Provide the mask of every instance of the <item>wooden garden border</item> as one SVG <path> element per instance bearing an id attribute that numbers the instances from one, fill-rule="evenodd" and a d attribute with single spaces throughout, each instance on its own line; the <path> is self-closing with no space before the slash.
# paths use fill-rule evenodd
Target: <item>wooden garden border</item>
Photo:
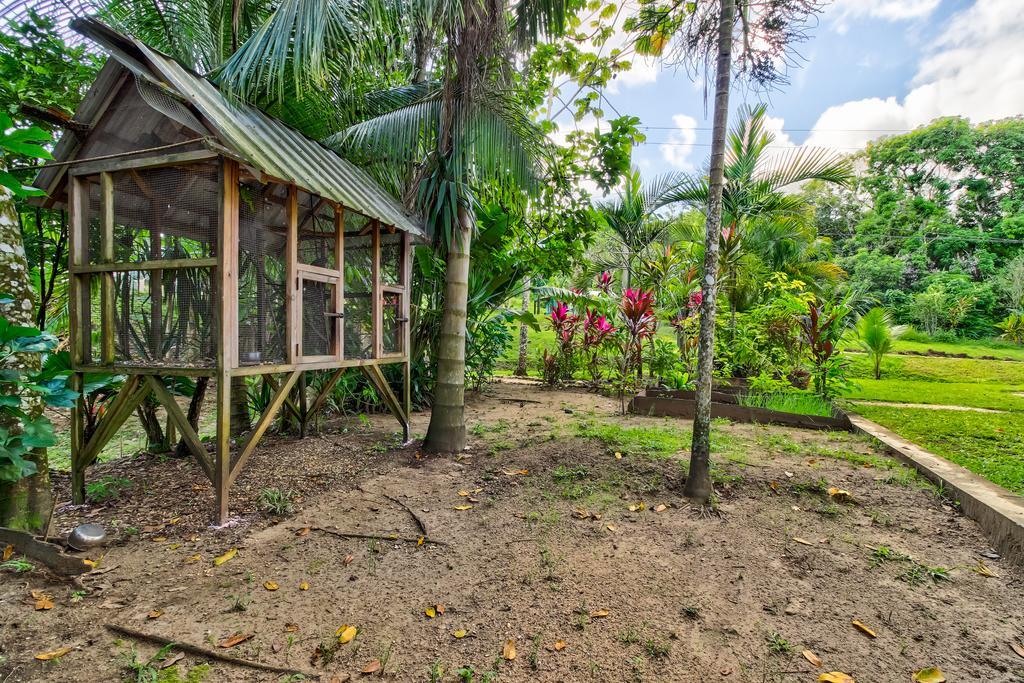
<path id="1" fill-rule="evenodd" d="M 734 402 L 728 403 L 714 400 L 711 404 L 711 415 L 740 422 L 770 424 L 810 429 L 852 431 L 852 426 L 848 417 L 844 413 L 837 417 L 828 417 L 805 415 L 783 412 L 763 408 L 741 406 Z M 694 419 L 697 403 L 691 398 L 676 398 L 657 395 L 638 395 L 630 403 L 630 411 L 636 414 L 655 416 L 667 416 Z"/>

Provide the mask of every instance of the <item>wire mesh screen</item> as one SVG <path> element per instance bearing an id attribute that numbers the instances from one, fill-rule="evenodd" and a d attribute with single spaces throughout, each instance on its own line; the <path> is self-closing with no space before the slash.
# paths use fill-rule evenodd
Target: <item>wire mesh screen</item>
<path id="1" fill-rule="evenodd" d="M 205 130 L 193 130 L 152 107 L 140 94 L 134 78 L 128 78 L 112 100 L 112 104 L 91 132 L 77 157 L 83 159 L 106 155 L 153 148 L 193 140 L 205 134 Z M 181 144 L 170 151 L 179 152 L 200 148 L 198 142 L 195 146 Z M 168 150 L 154 150 L 152 154 L 166 153 Z"/>
<path id="2" fill-rule="evenodd" d="M 397 231 L 389 233 L 386 229 L 382 229 L 380 239 L 381 250 L 380 263 L 380 277 L 383 285 L 400 286 L 404 284 L 403 255 L 403 233 Z"/>
<path id="3" fill-rule="evenodd" d="M 323 199 L 304 192 L 298 192 L 298 221 L 297 258 L 300 263 L 332 269 L 337 269 L 335 216 L 333 207 Z"/>
<path id="4" fill-rule="evenodd" d="M 114 209 L 113 244 L 114 262 L 133 263 L 156 260 L 207 258 L 215 255 L 217 231 L 221 203 L 218 164 L 209 163 L 184 166 L 120 171 L 113 174 Z M 101 262 L 102 228 L 90 229 L 89 249 L 90 263 Z"/>
<path id="5" fill-rule="evenodd" d="M 373 281 L 372 225 L 367 217 L 350 210 L 346 210 L 344 244 L 344 353 L 346 359 L 364 359 L 373 357 L 373 312 L 372 303 Z"/>
<path id="6" fill-rule="evenodd" d="M 398 353 L 403 350 L 404 324 L 402 317 L 402 295 L 395 293 L 384 293 L 382 307 L 382 351 L 387 354 Z"/>
<path id="7" fill-rule="evenodd" d="M 307 357 L 312 356 L 328 356 L 335 354 L 336 344 L 336 318 L 325 314 L 334 312 L 335 285 L 319 281 L 303 279 L 302 284 L 302 355 Z"/>
<path id="8" fill-rule="evenodd" d="M 115 364 L 143 365 L 153 367 L 212 367 L 215 361 L 212 268 L 176 268 L 161 270 L 119 272 L 114 274 L 114 336 Z"/>
<path id="9" fill-rule="evenodd" d="M 241 365 L 284 362 L 287 358 L 286 271 L 285 259 L 287 214 L 285 208 L 286 189 L 282 186 L 246 180 L 240 183 L 238 288 L 239 320 L 239 360 Z"/>

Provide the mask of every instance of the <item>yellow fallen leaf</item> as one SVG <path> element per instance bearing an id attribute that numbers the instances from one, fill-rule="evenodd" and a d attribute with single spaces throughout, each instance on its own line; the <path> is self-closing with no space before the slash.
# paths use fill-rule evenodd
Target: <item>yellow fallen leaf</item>
<path id="1" fill-rule="evenodd" d="M 519 470 L 507 471 L 503 471 L 504 475 L 510 476 L 527 475 L 530 471 L 527 469 L 521 469 Z"/>
<path id="2" fill-rule="evenodd" d="M 165 536 L 157 536 L 152 539 L 154 542 L 158 542 L 158 543 L 167 541 L 169 539 Z"/>
<path id="3" fill-rule="evenodd" d="M 608 616 L 610 612 L 606 609 L 601 609 L 590 612 L 590 618 L 603 618 Z"/>
<path id="4" fill-rule="evenodd" d="M 467 636 L 468 632 L 464 629 L 460 629 L 453 632 L 453 636 L 457 639 L 461 639 Z"/>
<path id="5" fill-rule="evenodd" d="M 819 683 L 855 683 L 854 679 L 850 676 L 842 672 L 821 673 L 818 678 Z"/>
<path id="6" fill-rule="evenodd" d="M 574 512 L 577 518 L 582 519 L 586 519 L 591 516 L 589 512 L 583 509 L 577 508 Z"/>
<path id="7" fill-rule="evenodd" d="M 466 497 L 470 495 L 470 493 L 466 490 L 458 490 L 458 495 L 462 497 Z"/>
<path id="8" fill-rule="evenodd" d="M 49 661 L 63 656 L 71 652 L 73 648 L 69 647 L 63 647 L 56 650 L 38 654 L 34 656 L 35 659 L 41 661 Z"/>
<path id="9" fill-rule="evenodd" d="M 54 606 L 51 596 L 37 591 L 33 591 L 33 597 L 35 598 L 35 602 L 34 606 L 35 610 L 40 611 L 49 610 L 53 608 Z"/>
<path id="10" fill-rule="evenodd" d="M 237 548 L 231 548 L 226 552 L 222 555 L 218 557 L 213 560 L 213 566 L 219 566 L 229 561 L 236 556 L 237 552 Z"/>
<path id="11" fill-rule="evenodd" d="M 363 674 L 372 674 L 380 670 L 381 666 L 381 662 L 377 659 L 375 659 L 365 665 L 361 670 Z"/>
<path id="12" fill-rule="evenodd" d="M 273 581 L 266 581 L 262 586 L 268 591 L 276 591 L 279 589 L 279 585 Z"/>
<path id="13" fill-rule="evenodd" d="M 468 504 L 464 505 L 462 505 L 454 506 L 453 509 L 459 511 L 463 511 L 468 510 L 473 508 L 473 506 Z"/>
<path id="14" fill-rule="evenodd" d="M 423 536 L 419 536 L 417 540 L 417 546 L 421 546 L 423 545 L 425 541 L 425 537 Z"/>
<path id="15" fill-rule="evenodd" d="M 437 615 L 436 609 L 432 606 L 425 609 L 425 615 L 429 618 L 435 618 Z"/>
<path id="16" fill-rule="evenodd" d="M 841 502 L 852 502 L 853 499 L 851 494 L 847 491 L 836 487 L 830 487 L 828 490 L 828 495 L 832 498 Z"/>
<path id="17" fill-rule="evenodd" d="M 620 452 L 616 452 L 615 451 L 614 456 L 617 459 L 621 459 L 622 457 L 622 453 Z"/>
<path id="18" fill-rule="evenodd" d="M 83 559 L 82 562 L 91 569 L 93 569 L 96 567 L 97 563 L 96 561 L 89 559 Z"/>
<path id="19" fill-rule="evenodd" d="M 167 524 L 173 525 L 177 524 L 180 520 L 180 517 L 176 517 L 168 521 Z"/>
<path id="20" fill-rule="evenodd" d="M 822 661 L 816 654 L 809 650 L 802 651 L 802 656 L 815 667 L 819 667 L 822 666 Z"/>
<path id="21" fill-rule="evenodd" d="M 158 609 L 154 609 L 147 614 L 147 619 L 156 619 L 164 614 L 163 610 Z"/>
<path id="22" fill-rule="evenodd" d="M 856 628 L 873 639 L 877 637 L 877 633 L 863 623 L 858 620 L 854 620 L 850 623 Z"/>
<path id="23" fill-rule="evenodd" d="M 992 578 L 997 577 L 980 558 L 977 562 L 976 566 L 972 568 L 975 572 L 982 576 Z"/>
<path id="24" fill-rule="evenodd" d="M 299 631 L 299 625 L 292 623 L 285 623 L 285 632 L 291 633 Z"/>
<path id="25" fill-rule="evenodd" d="M 305 581 L 301 581 L 299 585 L 299 590 L 303 591 L 307 591 L 309 588 L 309 583 Z"/>
<path id="26" fill-rule="evenodd" d="M 566 648 L 567 644 L 564 640 L 557 640 L 554 645 L 555 651 L 561 651 Z"/>
<path id="27" fill-rule="evenodd" d="M 794 537 L 792 540 L 796 543 L 797 543 L 809 546 L 815 545 L 811 542 L 799 537 Z"/>
<path id="28" fill-rule="evenodd" d="M 631 505 L 627 507 L 630 512 L 635 512 L 638 510 L 638 506 L 636 505 Z"/>
<path id="29" fill-rule="evenodd" d="M 184 560 L 184 563 L 189 564 L 197 562 L 201 560 L 201 554 L 195 554 L 188 557 Z"/>
<path id="30" fill-rule="evenodd" d="M 503 658 L 510 661 L 516 659 L 516 651 L 514 639 L 508 639 L 503 647 L 502 654 Z"/>
<path id="31" fill-rule="evenodd" d="M 227 649 L 235 646 L 253 637 L 254 633 L 251 632 L 247 633 L 238 632 L 226 638 L 219 643 L 219 647 Z"/>
<path id="32" fill-rule="evenodd" d="M 1016 654 L 1022 658 L 1024 658 L 1024 645 L 1015 641 L 1011 641 L 1010 645 Z"/>
<path id="33" fill-rule="evenodd" d="M 616 531 L 616 528 L 614 524 L 610 523 L 606 525 L 607 530 L 612 531 L 612 532 Z"/>
<path id="34" fill-rule="evenodd" d="M 663 504 L 657 504 L 653 509 L 653 511 L 657 513 L 661 513 L 665 511 L 668 507 L 667 505 Z"/>
<path id="35" fill-rule="evenodd" d="M 351 641 L 356 636 L 358 632 L 357 628 L 353 626 L 344 625 L 337 631 L 338 640 L 340 644 L 345 644 Z"/>
<path id="36" fill-rule="evenodd" d="M 929 667 L 913 673 L 912 680 L 916 683 L 945 683 L 947 679 L 938 667 Z"/>
<path id="37" fill-rule="evenodd" d="M 10 559 L 13 554 L 14 548 L 12 544 L 8 544 L 4 549 L 2 556 L 2 561 L 6 562 Z"/>

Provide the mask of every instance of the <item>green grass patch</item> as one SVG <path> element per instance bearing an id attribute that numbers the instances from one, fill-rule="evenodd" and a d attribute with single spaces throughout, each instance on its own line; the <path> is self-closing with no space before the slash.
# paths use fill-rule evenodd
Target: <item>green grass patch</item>
<path id="1" fill-rule="evenodd" d="M 1018 494 L 1024 494 L 1024 432 L 1024 413 L 980 413 L 931 409 L 895 408 L 861 405 L 857 410 L 866 417 L 895 431 L 925 448 L 980 475 Z"/>
<path id="2" fill-rule="evenodd" d="M 949 354 L 965 354 L 970 357 L 979 358 L 985 356 L 1008 359 L 1024 360 L 1024 348 L 1010 342 L 996 339 L 984 340 L 964 340 L 956 342 L 922 341 L 900 339 L 895 341 L 893 351 L 898 352 L 907 352 L 926 353 L 930 351 L 937 351 Z M 858 350 L 859 346 L 854 341 L 849 341 L 843 348 Z"/>
<path id="3" fill-rule="evenodd" d="M 1024 363 L 1007 361 L 934 357 L 902 356 L 890 354 L 883 359 L 880 377 L 884 380 L 908 380 L 961 383 L 992 383 L 1006 385 L 1024 385 Z M 864 354 L 843 354 L 843 358 L 848 361 L 851 375 L 854 379 L 874 377 L 870 359 Z"/>
<path id="4" fill-rule="evenodd" d="M 812 393 L 798 392 L 778 392 L 774 393 L 753 393 L 743 394 L 738 397 L 739 404 L 743 406 L 760 408 L 796 414 L 828 417 L 832 416 L 832 407 L 831 403 Z"/>
<path id="5" fill-rule="evenodd" d="M 625 426 L 612 422 L 601 422 L 593 420 L 583 419 L 574 423 L 574 436 L 597 439 L 605 445 L 610 452 L 620 452 L 624 455 L 641 455 L 654 458 L 668 458 L 689 447 L 691 438 L 689 430 L 649 424 L 641 426 Z"/>
<path id="6" fill-rule="evenodd" d="M 938 405 L 952 405 L 1024 412 L 1024 395 L 1024 387 L 1007 384 L 989 384 L 973 382 L 943 382 L 891 379 L 859 379 L 857 388 L 846 394 L 844 398 L 895 402 L 900 403 L 914 403 Z"/>

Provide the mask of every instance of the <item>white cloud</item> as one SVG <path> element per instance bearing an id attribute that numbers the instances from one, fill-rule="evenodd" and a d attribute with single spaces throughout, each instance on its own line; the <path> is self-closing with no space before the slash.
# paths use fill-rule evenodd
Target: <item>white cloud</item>
<path id="1" fill-rule="evenodd" d="M 828 11 L 832 21 L 833 28 L 843 34 L 849 27 L 851 21 L 864 18 L 872 18 L 893 21 L 902 21 L 925 18 L 931 14 L 939 5 L 941 0 L 836 0 Z"/>
<path id="2" fill-rule="evenodd" d="M 671 118 L 675 129 L 668 134 L 666 144 L 660 144 L 661 155 L 669 164 L 680 170 L 689 171 L 695 170 L 695 164 L 691 161 L 697 136 L 697 121 L 693 117 L 683 114 L 676 114 Z"/>
<path id="3" fill-rule="evenodd" d="M 1017 115 L 1024 113 L 1024 52 L 1020 48 L 1021 37 L 1024 33 L 1024 19 L 1019 0 L 978 0 L 973 6 L 954 15 L 948 22 L 944 32 L 921 62 L 911 83 L 912 88 L 901 101 L 894 97 L 856 100 L 828 108 L 819 118 L 807 143 L 840 147 L 858 147 L 883 134 L 926 124 L 937 117 L 963 115 L 976 122 Z"/>

